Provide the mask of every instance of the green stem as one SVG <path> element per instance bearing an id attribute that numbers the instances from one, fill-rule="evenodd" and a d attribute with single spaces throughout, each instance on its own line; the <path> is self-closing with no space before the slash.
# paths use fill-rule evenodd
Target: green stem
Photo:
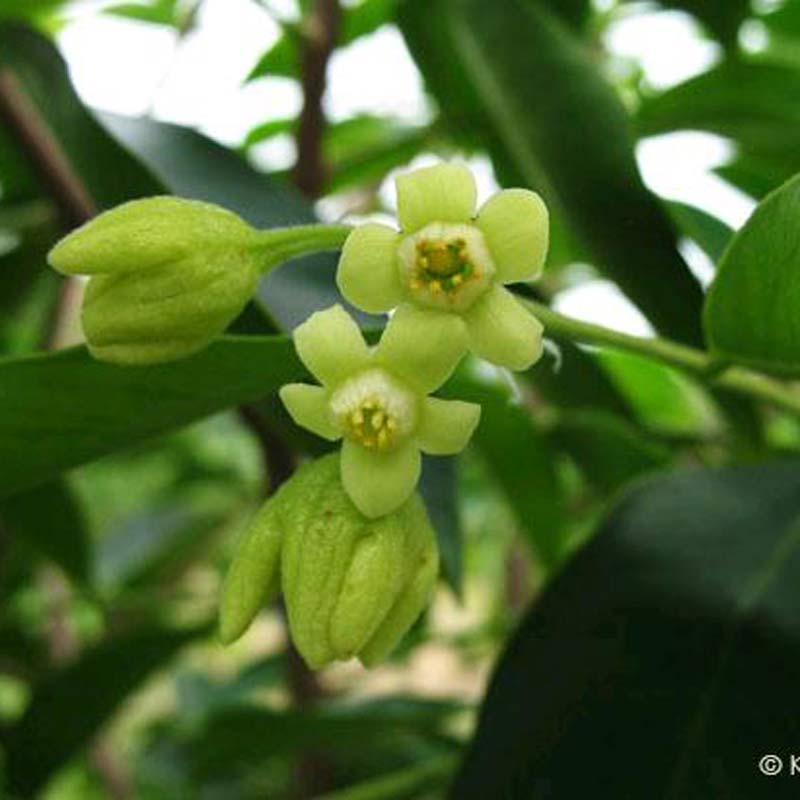
<path id="1" fill-rule="evenodd" d="M 800 415 L 800 394 L 784 383 L 742 367 L 728 367 L 712 354 L 660 338 L 645 338 L 619 332 L 594 324 L 581 321 L 561 314 L 538 302 L 520 298 L 521 302 L 540 320 L 547 330 L 575 341 L 587 344 L 606 345 L 656 359 L 688 372 L 716 386 L 762 400 L 795 415 Z"/>
<path id="2" fill-rule="evenodd" d="M 313 224 L 307 225 L 269 229 L 258 232 L 254 249 L 262 255 L 262 261 L 260 267 L 262 274 L 290 259 L 313 252 L 341 249 L 352 228 L 348 225 L 334 224 Z"/>

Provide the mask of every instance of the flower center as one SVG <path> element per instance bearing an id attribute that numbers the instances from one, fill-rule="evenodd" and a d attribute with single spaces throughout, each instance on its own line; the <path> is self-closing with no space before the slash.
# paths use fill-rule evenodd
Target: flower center
<path id="1" fill-rule="evenodd" d="M 402 240 L 398 252 L 402 278 L 412 297 L 423 305 L 457 311 L 466 311 L 488 287 L 495 269 L 482 233 L 472 225 L 433 223 Z"/>
<path id="2" fill-rule="evenodd" d="M 343 435 L 369 449 L 390 450 L 411 433 L 416 423 L 416 399 L 413 394 L 399 384 L 381 369 L 372 369 L 346 380 L 333 394 L 330 401 L 331 411 L 341 427 Z"/>

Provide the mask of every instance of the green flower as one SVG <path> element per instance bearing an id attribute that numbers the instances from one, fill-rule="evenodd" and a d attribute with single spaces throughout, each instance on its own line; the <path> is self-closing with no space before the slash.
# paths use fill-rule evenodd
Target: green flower
<path id="1" fill-rule="evenodd" d="M 358 308 L 375 313 L 410 304 L 427 310 L 425 336 L 433 341 L 444 335 L 445 320 L 457 320 L 467 331 L 469 349 L 490 362 L 516 370 L 526 369 L 540 357 L 542 349 L 542 326 L 501 284 L 532 280 L 541 273 L 548 245 L 548 213 L 542 199 L 531 191 L 516 189 L 501 191 L 488 200 L 476 214 L 476 186 L 470 171 L 462 165 L 446 163 L 400 175 L 396 182 L 400 233 L 385 225 L 371 223 L 356 228 L 346 240 L 336 278 L 342 294 Z"/>
<path id="2" fill-rule="evenodd" d="M 391 512 L 408 499 L 417 483 L 420 471 L 420 452 L 439 455 L 459 453 L 466 445 L 480 417 L 480 407 L 474 404 L 426 397 L 447 380 L 464 351 L 466 334 L 460 320 L 452 315 L 442 317 L 437 326 L 437 339 L 428 338 L 431 328 L 426 321 L 431 312 L 408 305 L 398 310 L 391 318 L 377 347 L 368 347 L 355 321 L 338 305 L 312 315 L 293 332 L 298 356 L 322 385 L 290 384 L 281 388 L 280 397 L 296 423 L 329 440 L 344 439 L 341 458 L 342 483 L 360 512 L 372 518 Z"/>
<path id="3" fill-rule="evenodd" d="M 82 325 L 90 352 L 99 359 L 124 364 L 151 364 L 178 359 L 202 349 L 240 313 L 255 290 L 259 274 L 256 252 L 257 233 L 235 214 L 213 205 L 171 197 L 156 197 L 126 203 L 95 218 L 60 241 L 49 254 L 50 265 L 64 274 L 90 274 L 82 312 Z"/>
<path id="4" fill-rule="evenodd" d="M 319 668 L 333 661 L 358 657 L 365 666 L 373 666 L 386 658 L 428 603 L 438 575 L 438 552 L 434 533 L 421 500 L 416 494 L 390 514 L 371 520 L 360 513 L 344 490 L 340 477 L 339 457 L 335 453 L 303 466 L 259 511 L 243 535 L 225 580 L 220 607 L 220 637 L 225 644 L 236 641 L 280 584 L 284 595 L 292 640 L 310 667 Z"/>

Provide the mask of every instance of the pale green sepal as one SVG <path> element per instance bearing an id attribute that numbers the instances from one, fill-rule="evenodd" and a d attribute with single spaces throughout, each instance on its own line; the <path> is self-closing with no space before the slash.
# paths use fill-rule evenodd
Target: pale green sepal
<path id="1" fill-rule="evenodd" d="M 539 321 L 531 315 L 509 291 L 500 286 L 495 286 L 471 308 L 465 317 L 470 339 L 470 349 L 477 355 L 494 364 L 518 371 L 526 369 L 536 362 L 541 355 L 543 346 L 542 339 L 543 327 Z"/>
<path id="2" fill-rule="evenodd" d="M 547 253 L 549 237 L 549 220 L 547 208 L 539 195 L 525 189 L 508 189 L 495 194 L 479 210 L 476 224 L 484 235 L 495 267 L 497 280 L 502 283 L 508 283 L 535 279 L 541 272 Z"/>
<path id="3" fill-rule="evenodd" d="M 341 432 L 337 427 L 330 412 L 329 401 L 330 392 L 321 387 L 298 383 L 284 385 L 279 392 L 281 400 L 295 423 L 317 435 L 330 441 L 334 441 L 341 438 Z"/>
<path id="4" fill-rule="evenodd" d="M 442 163 L 398 175 L 396 179 L 398 217 L 404 234 L 412 233 L 434 222 L 464 223 L 472 219 L 475 213 L 477 198 L 476 184 L 470 170 L 461 163 Z"/>
<path id="5" fill-rule="evenodd" d="M 65 237 L 51 251 L 47 259 L 53 268 L 65 274 L 98 274 L 120 272 L 140 272 L 162 266 L 197 253 L 206 253 L 209 258 L 226 249 L 245 249 L 255 242 L 256 232 L 235 214 L 213 204 L 165 196 L 130 201 L 98 216 Z"/>
<path id="6" fill-rule="evenodd" d="M 369 360 L 369 351 L 356 322 L 339 304 L 322 311 L 316 312 L 294 330 L 293 336 L 296 349 L 299 357 L 314 377 L 327 387 L 335 387 L 355 372 L 367 368 Z"/>
<path id="7" fill-rule="evenodd" d="M 341 479 L 347 493 L 360 512 L 371 519 L 393 512 L 409 498 L 418 483 L 421 466 L 421 459 L 418 445 L 412 441 L 408 441 L 389 451 L 368 450 L 355 442 L 344 440 L 341 453 Z"/>
<path id="8" fill-rule="evenodd" d="M 372 523 L 370 531 L 357 542 L 355 551 L 330 620 L 329 638 L 330 644 L 338 659 L 346 660 L 356 655 L 375 632 L 395 602 L 401 587 L 402 570 L 397 569 L 403 558 L 404 531 L 401 522 L 403 511 L 383 517 Z"/>
<path id="9" fill-rule="evenodd" d="M 428 397 L 422 403 L 420 420 L 417 432 L 417 440 L 422 451 L 432 455 L 453 455 L 462 451 L 467 445 L 480 419 L 481 407 L 477 404 L 455 400 L 450 400 Z"/>
<path id="10" fill-rule="evenodd" d="M 384 225 L 369 223 L 354 229 L 346 240 L 338 266 L 336 278 L 338 287 L 344 297 L 356 307 L 371 313 L 385 312 L 397 306 L 401 300 L 403 292 L 397 262 L 397 248 L 400 236 L 398 232 Z"/>
<path id="11" fill-rule="evenodd" d="M 458 315 L 436 310 L 421 309 L 409 303 L 401 305 L 391 318 L 376 349 L 374 360 L 418 393 L 427 394 L 440 387 L 452 373 L 468 347 L 468 337 L 463 319 Z"/>
<path id="12" fill-rule="evenodd" d="M 385 660 L 413 624 L 430 601 L 436 582 L 439 570 L 439 555 L 435 535 L 422 502 L 416 495 L 403 510 L 406 518 L 405 556 L 404 564 L 398 568 L 404 573 L 404 584 L 394 604 L 373 635 L 359 653 L 359 659 L 365 667 L 370 668 Z"/>
<path id="13" fill-rule="evenodd" d="M 219 637 L 224 644 L 230 644 L 240 637 L 277 587 L 282 533 L 272 500 L 268 500 L 261 508 L 249 525 L 238 544 L 235 556 L 226 576 L 222 591 L 220 606 Z"/>
<path id="14" fill-rule="evenodd" d="M 286 530 L 286 539 L 282 561 L 284 595 L 293 641 L 306 662 L 312 669 L 318 669 L 336 658 L 329 636 L 330 621 L 354 552 L 355 545 L 366 522 L 357 512 L 343 491 L 339 481 L 320 482 L 313 476 L 313 463 L 301 478 L 293 498 L 286 498 L 281 514 Z M 299 501 L 305 504 L 304 508 L 298 508 Z"/>

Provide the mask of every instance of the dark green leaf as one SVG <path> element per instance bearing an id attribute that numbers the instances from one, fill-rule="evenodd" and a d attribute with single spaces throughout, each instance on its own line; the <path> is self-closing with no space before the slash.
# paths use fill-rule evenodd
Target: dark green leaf
<path id="1" fill-rule="evenodd" d="M 741 24 L 748 15 L 750 8 L 750 0 L 660 0 L 661 4 L 669 8 L 680 9 L 693 15 L 705 24 L 709 30 L 726 45 L 732 46 L 736 44 L 738 31 Z"/>
<path id="2" fill-rule="evenodd" d="M 496 161 L 514 166 L 520 183 L 542 191 L 551 204 L 554 216 L 564 213 L 600 268 L 606 271 L 662 332 L 685 341 L 699 343 L 702 292 L 676 249 L 676 236 L 664 211 L 645 188 L 638 173 L 633 150 L 633 141 L 626 113 L 610 85 L 605 82 L 584 46 L 540 3 L 518 0 L 489 5 L 481 0 L 441 0 L 427 4 L 404 3 L 399 19 L 411 48 L 443 110 L 460 131 L 490 131 L 487 138 Z"/>
<path id="3" fill-rule="evenodd" d="M 82 349 L 71 349 L 48 355 L 0 361 L 0 496 L 6 496 L 54 478 L 58 473 L 174 429 L 231 406 L 257 399 L 304 374 L 289 339 L 282 337 L 224 337 L 196 356 L 171 364 L 138 368 L 120 367 L 95 361 Z"/>
<path id="4" fill-rule="evenodd" d="M 788 758 L 800 734 L 800 719 L 786 698 L 793 696 L 800 659 L 800 630 L 797 593 L 800 569 L 800 463 L 796 462 L 727 470 L 694 470 L 650 483 L 628 496 L 602 529 L 550 585 L 511 641 L 492 680 L 473 745 L 450 796 L 465 800 L 490 797 L 617 798 L 665 797 L 679 799 L 791 797 L 794 791 L 789 774 L 766 781 L 757 764 L 761 755 L 774 752 Z"/>
<path id="5" fill-rule="evenodd" d="M 548 352 L 522 379 L 528 382 L 550 402 L 560 409 L 577 409 L 594 408 L 603 409 L 624 416 L 629 415 L 632 409 L 630 403 L 614 384 L 593 353 L 580 348 L 565 339 L 555 339 L 559 357 Z"/>
<path id="6" fill-rule="evenodd" d="M 775 153 L 752 153 L 740 147 L 733 161 L 715 168 L 714 172 L 741 189 L 752 197 L 760 200 L 795 174 L 800 172 L 800 152 L 790 151 Z"/>
<path id="7" fill-rule="evenodd" d="M 780 374 L 798 374 L 800 370 L 800 176 L 797 176 L 767 197 L 735 237 L 723 258 L 709 293 L 704 320 L 709 343 L 720 356 Z"/>
<path id="8" fill-rule="evenodd" d="M 684 203 L 673 201 L 669 201 L 666 206 L 683 234 L 697 244 L 706 254 L 714 264 L 718 262 L 733 233 L 730 227 L 719 219 L 700 209 Z"/>
<path id="9" fill-rule="evenodd" d="M 106 641 L 85 653 L 74 662 L 46 676 L 36 688 L 23 717 L 3 738 L 6 749 L 5 768 L 9 791 L 25 798 L 36 794 L 56 771 L 80 751 L 129 694 L 134 691 L 157 669 L 162 667 L 184 646 L 209 631 L 209 627 L 174 629 L 154 625 L 147 629 Z"/>
<path id="10" fill-rule="evenodd" d="M 293 78 L 298 76 L 300 67 L 299 42 L 300 35 L 295 27 L 285 26 L 283 32 L 279 38 L 261 57 L 246 78 L 246 83 L 262 77 L 286 77 Z"/>
<path id="11" fill-rule="evenodd" d="M 430 759 L 420 764 L 412 765 L 400 770 L 321 796 L 316 800 L 389 800 L 401 800 L 421 797 L 420 792 L 424 792 L 426 796 L 433 792 L 441 792 L 445 787 L 456 763 L 452 757 L 446 756 L 440 758 Z"/>
<path id="12" fill-rule="evenodd" d="M 55 480 L 0 502 L 0 521 L 11 534 L 20 538 L 34 551 L 57 564 L 67 575 L 80 584 L 88 583 L 91 577 L 92 558 L 90 537 L 87 531 L 83 513 L 70 487 L 62 480 Z"/>
<path id="13" fill-rule="evenodd" d="M 551 435 L 554 445 L 562 449 L 578 464 L 587 482 L 605 493 L 613 492 L 635 477 L 664 467 L 669 459 L 670 453 L 667 447 L 646 438 L 627 421 L 603 411 L 569 412 L 561 415 Z"/>
<path id="14" fill-rule="evenodd" d="M 383 697 L 378 700 L 350 704 L 330 705 L 307 711 L 291 710 L 280 712 L 257 707 L 246 707 L 226 709 L 210 718 L 202 736 L 193 748 L 199 774 L 205 775 L 229 772 L 239 765 L 262 762 L 267 758 L 311 750 L 337 752 L 369 747 L 408 736 L 425 738 L 440 735 L 446 722 L 465 706 L 452 702 L 401 697 Z"/>
<path id="15" fill-rule="evenodd" d="M 531 545 L 545 566 L 553 568 L 565 554 L 566 542 L 564 535 L 564 503 L 563 490 L 555 469 L 555 460 L 548 441 L 523 405 L 512 401 L 507 392 L 498 387 L 479 383 L 464 376 L 452 380 L 447 386 L 457 397 L 482 404 L 480 423 L 473 437 L 473 443 L 489 466 L 491 474 L 505 494 L 521 528 L 525 533 Z"/>
<path id="16" fill-rule="evenodd" d="M 65 0 L 4 0 L 0 6 L 0 20 L 25 19 L 29 20 L 52 12 L 65 5 Z"/>
<path id="17" fill-rule="evenodd" d="M 150 2 L 122 3 L 104 9 L 104 13 L 148 23 L 173 27 L 179 29 L 183 29 L 191 18 L 196 6 L 196 2 L 188 5 L 182 0 L 151 0 Z"/>
<path id="18" fill-rule="evenodd" d="M 639 110 L 638 127 L 642 135 L 653 135 L 679 130 L 698 130 L 707 131 L 733 139 L 749 153 L 757 156 L 796 157 L 796 145 L 800 132 L 800 71 L 782 66 L 737 60 L 725 61 L 713 69 L 660 94 L 644 100 Z"/>

